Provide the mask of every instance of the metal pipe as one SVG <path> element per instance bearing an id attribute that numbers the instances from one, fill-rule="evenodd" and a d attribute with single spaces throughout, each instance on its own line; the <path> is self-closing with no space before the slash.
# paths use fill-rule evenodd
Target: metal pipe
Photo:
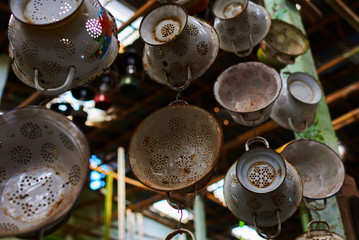
<path id="1" fill-rule="evenodd" d="M 342 0 L 326 0 L 326 1 L 334 10 L 338 12 L 338 14 L 342 16 L 356 31 L 359 31 L 359 19 L 358 15 L 351 10 Z"/>
<path id="2" fill-rule="evenodd" d="M 117 32 L 119 33 L 123 30 L 128 26 L 130 25 L 141 16 L 145 15 L 148 12 L 155 6 L 159 3 L 158 2 L 157 0 L 149 0 L 149 1 L 136 11 L 132 17 L 126 22 L 118 28 Z"/>

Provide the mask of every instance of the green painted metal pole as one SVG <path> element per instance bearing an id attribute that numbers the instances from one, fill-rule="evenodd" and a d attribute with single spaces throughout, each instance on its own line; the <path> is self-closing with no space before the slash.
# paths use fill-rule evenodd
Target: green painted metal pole
<path id="1" fill-rule="evenodd" d="M 206 230 L 206 226 L 205 207 L 204 198 L 201 194 L 197 194 L 196 197 L 196 199 L 194 205 L 194 216 L 195 234 L 196 240 L 205 240 L 207 239 L 206 234 L 207 236 Z"/>
<path id="2" fill-rule="evenodd" d="M 337 138 L 334 131 L 329 112 L 328 107 L 325 101 L 325 97 L 324 95 L 318 105 L 315 122 L 304 134 L 295 134 L 297 138 L 307 138 L 323 142 L 338 152 Z M 305 33 L 301 19 L 301 17 L 295 6 L 291 1 L 285 0 L 265 0 L 265 6 L 273 18 L 280 19 L 294 25 L 299 28 Z M 334 197 L 328 199 L 328 205 L 326 209 L 318 212 L 311 212 L 312 218 L 325 220 L 329 223 L 332 230 L 340 235 L 345 236 L 344 229 L 339 209 L 336 198 Z M 316 69 L 311 51 L 309 49 L 308 52 L 296 58 L 295 63 L 288 66 L 281 71 L 298 72 L 305 72 L 318 79 Z"/>
<path id="3" fill-rule="evenodd" d="M 105 205 L 104 210 L 105 208 L 104 215 L 104 238 L 105 240 L 109 240 L 110 238 L 110 229 L 112 214 L 112 209 L 113 189 L 113 176 L 112 174 L 108 174 L 107 176 L 106 174 L 106 188 L 105 201 Z"/>

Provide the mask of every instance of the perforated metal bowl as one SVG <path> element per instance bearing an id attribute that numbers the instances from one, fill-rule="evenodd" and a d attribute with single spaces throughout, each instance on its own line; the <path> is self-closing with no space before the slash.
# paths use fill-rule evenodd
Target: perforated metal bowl
<path id="1" fill-rule="evenodd" d="M 0 226 L 0 237 L 19 236 L 28 235 L 52 227 L 66 215 L 75 202 L 81 191 L 88 171 L 89 148 L 86 138 L 76 126 L 64 116 L 45 108 L 33 106 L 14 110 L 0 116 Z"/>
<path id="2" fill-rule="evenodd" d="M 183 102 L 175 102 L 166 107 L 160 109 L 150 115 L 142 121 L 135 131 L 131 139 L 129 149 L 129 162 L 133 172 L 142 183 L 151 188 L 160 191 L 175 191 L 180 190 L 186 192 L 191 192 L 205 186 L 201 181 L 208 181 L 208 177 L 211 173 L 218 159 L 222 145 L 222 130 L 216 119 L 206 111 L 198 107 L 187 104 Z"/>

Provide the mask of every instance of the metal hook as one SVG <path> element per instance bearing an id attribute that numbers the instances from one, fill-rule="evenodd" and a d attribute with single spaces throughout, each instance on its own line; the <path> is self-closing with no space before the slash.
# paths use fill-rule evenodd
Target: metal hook
<path id="1" fill-rule="evenodd" d="M 248 39 L 249 37 L 250 48 L 246 51 L 239 52 L 236 50 L 236 46 L 234 40 L 232 40 L 232 47 L 235 54 L 240 57 L 246 57 L 250 55 L 253 49 L 253 42 L 251 34 L 249 34 Z"/>
<path id="2" fill-rule="evenodd" d="M 265 239 L 266 239 L 270 240 L 275 238 L 280 234 L 281 230 L 281 223 L 280 216 L 280 212 L 279 208 L 276 212 L 278 223 L 278 225 L 276 233 L 271 236 L 268 237 L 267 235 L 263 234 L 263 232 L 258 228 L 256 219 L 256 215 L 255 213 L 253 214 L 254 220 L 254 226 L 256 231 L 259 236 Z"/>
<path id="3" fill-rule="evenodd" d="M 177 95 L 176 96 L 176 101 L 179 101 L 180 96 L 181 98 L 182 92 L 183 91 L 178 91 Z"/>
<path id="4" fill-rule="evenodd" d="M 293 123 L 292 118 L 289 117 L 288 119 L 288 123 L 289 127 L 292 131 L 300 133 L 304 133 L 307 129 L 308 128 L 308 124 L 307 120 L 304 120 L 304 127 L 300 129 L 295 127 Z"/>
<path id="5" fill-rule="evenodd" d="M 323 200 L 323 204 L 321 206 L 315 205 L 317 206 L 314 206 L 309 203 L 314 201 L 309 199 L 303 198 L 303 200 L 305 204 L 308 209 L 315 212 L 320 216 L 318 212 L 316 211 L 319 211 L 324 210 L 327 206 L 327 198 L 321 200 Z"/>
<path id="6" fill-rule="evenodd" d="M 191 69 L 189 65 L 187 65 L 187 78 L 185 83 L 178 87 L 173 86 L 170 82 L 169 77 L 167 72 L 163 69 L 164 74 L 165 72 L 165 77 L 166 81 L 168 84 L 168 85 L 172 90 L 177 91 L 181 91 L 188 87 L 188 86 L 192 80 L 192 74 Z"/>
<path id="7" fill-rule="evenodd" d="M 180 229 L 180 225 L 183 217 L 183 211 L 181 208 L 180 210 L 178 206 L 178 211 L 180 211 L 180 220 L 179 218 L 177 229 L 179 230 Z"/>

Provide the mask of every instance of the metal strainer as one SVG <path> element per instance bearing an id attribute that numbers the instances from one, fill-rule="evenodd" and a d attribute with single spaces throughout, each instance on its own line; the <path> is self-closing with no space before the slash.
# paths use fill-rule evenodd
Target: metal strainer
<path id="1" fill-rule="evenodd" d="M 19 236 L 27 235 L 47 229 L 53 226 L 65 216 L 77 199 L 84 183 L 88 168 L 89 148 L 86 138 L 78 128 L 64 116 L 43 107 L 27 107 L 8 112 L 0 116 L 0 204 L 0 237 Z"/>
<path id="2" fill-rule="evenodd" d="M 133 172 L 142 183 L 151 188 L 160 191 L 174 191 L 193 192 L 205 186 L 202 182 L 207 181 L 218 159 L 222 145 L 222 130 L 216 119 L 206 111 L 198 107 L 190 105 L 181 101 L 176 101 L 168 106 L 160 109 L 150 115 L 142 121 L 135 131 L 131 139 L 129 149 L 129 162 Z"/>

